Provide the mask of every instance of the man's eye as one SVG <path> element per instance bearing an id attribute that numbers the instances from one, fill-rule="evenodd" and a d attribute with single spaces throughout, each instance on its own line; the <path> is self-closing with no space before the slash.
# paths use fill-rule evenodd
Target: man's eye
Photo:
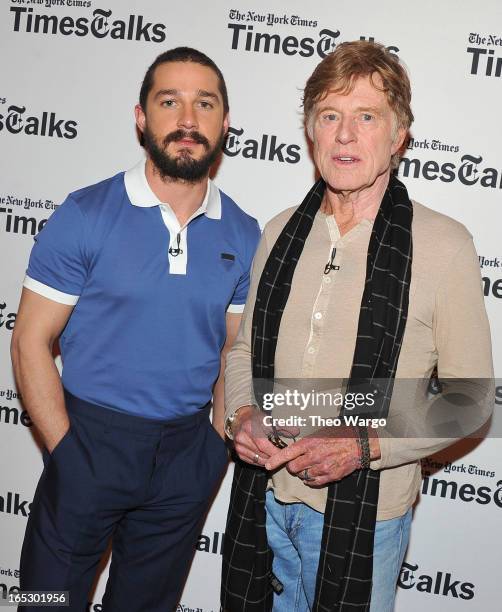
<path id="1" fill-rule="evenodd" d="M 368 113 L 363 113 L 361 116 L 362 121 L 365 122 L 369 122 L 373 120 L 374 118 L 374 116 Z"/>
<path id="2" fill-rule="evenodd" d="M 200 106 L 205 109 L 211 109 L 213 108 L 213 104 L 211 102 L 205 101 L 200 101 Z"/>
<path id="3" fill-rule="evenodd" d="M 338 115 L 337 115 L 334 113 L 325 113 L 327 114 L 323 115 L 323 120 L 327 122 L 330 122 L 335 121 L 338 119 Z"/>
<path id="4" fill-rule="evenodd" d="M 169 100 L 165 100 L 161 102 L 161 105 L 165 107 L 172 107 L 175 105 L 175 101 L 170 99 Z"/>

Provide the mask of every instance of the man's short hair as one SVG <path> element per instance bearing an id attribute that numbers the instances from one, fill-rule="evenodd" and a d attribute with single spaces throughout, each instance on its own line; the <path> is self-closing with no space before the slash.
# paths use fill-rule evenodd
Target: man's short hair
<path id="1" fill-rule="evenodd" d="M 148 95 L 153 85 L 155 69 L 160 65 L 165 63 L 180 62 L 191 62 L 205 66 L 213 70 L 218 79 L 218 85 L 219 91 L 222 97 L 224 113 L 227 114 L 229 110 L 228 95 L 224 78 L 222 73 L 216 64 L 205 54 L 195 49 L 188 47 L 177 47 L 164 52 L 157 57 L 147 70 L 140 89 L 139 102 L 144 112 L 146 111 L 146 104 Z"/>
<path id="2" fill-rule="evenodd" d="M 352 91 L 355 81 L 358 77 L 369 77 L 374 86 L 385 94 L 390 108 L 394 111 L 397 121 L 397 127 L 408 130 L 414 119 L 410 104 L 411 100 L 411 90 L 409 78 L 397 55 L 390 52 L 381 44 L 368 41 L 354 41 L 339 44 L 334 52 L 326 56 L 317 66 L 307 82 L 304 91 L 303 105 L 306 125 L 310 136 L 312 132 L 312 123 L 316 105 L 320 101 L 331 92 L 348 94 Z M 376 87 L 373 77 L 376 74 L 380 75 L 382 87 Z"/>

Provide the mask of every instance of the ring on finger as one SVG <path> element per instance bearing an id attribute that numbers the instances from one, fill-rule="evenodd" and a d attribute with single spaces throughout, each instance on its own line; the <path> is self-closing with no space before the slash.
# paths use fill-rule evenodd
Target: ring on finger
<path id="1" fill-rule="evenodd" d="M 300 477 L 303 481 L 311 481 L 315 479 L 315 477 L 310 476 L 308 470 L 308 468 L 304 469 Z"/>
<path id="2" fill-rule="evenodd" d="M 253 462 L 257 464 L 260 462 L 260 458 L 258 454 L 255 453 L 253 458 Z"/>

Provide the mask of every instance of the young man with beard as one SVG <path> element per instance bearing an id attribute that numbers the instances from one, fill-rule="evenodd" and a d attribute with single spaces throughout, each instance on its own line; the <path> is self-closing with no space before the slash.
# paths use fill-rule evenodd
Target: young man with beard
<path id="1" fill-rule="evenodd" d="M 161 54 L 147 71 L 134 114 L 147 158 L 131 170 L 70 194 L 39 234 L 31 255 L 12 343 L 13 364 L 20 391 L 43 443 L 45 466 L 34 499 L 22 551 L 20 588 L 24 590 L 69 591 L 69 610 L 83 610 L 99 561 L 111 537 L 112 559 L 103 605 L 108 612 L 169 611 L 176 605 L 209 500 L 227 465 L 227 451 L 222 437 L 223 403 L 222 390 L 224 357 L 235 336 L 249 285 L 249 269 L 260 234 L 258 225 L 208 179 L 210 167 L 219 155 L 228 126 L 228 98 L 223 76 L 213 61 L 195 49 L 177 48 Z M 59 335 L 64 366 L 61 381 L 52 357 L 52 345 Z M 208 420 L 213 395 L 213 426 Z"/>

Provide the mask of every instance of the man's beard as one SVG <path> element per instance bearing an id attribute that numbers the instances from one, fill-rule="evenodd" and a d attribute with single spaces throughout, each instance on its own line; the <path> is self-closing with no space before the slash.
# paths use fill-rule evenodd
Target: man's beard
<path id="1" fill-rule="evenodd" d="M 143 145 L 160 175 L 164 179 L 179 180 L 194 184 L 207 176 L 212 165 L 217 159 L 221 151 L 224 142 L 225 134 L 223 130 L 213 149 L 206 137 L 196 131 L 177 130 L 168 134 L 162 141 L 162 148 L 152 133 L 146 125 L 143 132 Z M 204 147 L 206 153 L 199 159 L 194 159 L 187 150 L 181 150 L 176 157 L 169 155 L 166 150 L 169 143 L 179 141 L 186 138 L 190 139 Z"/>

